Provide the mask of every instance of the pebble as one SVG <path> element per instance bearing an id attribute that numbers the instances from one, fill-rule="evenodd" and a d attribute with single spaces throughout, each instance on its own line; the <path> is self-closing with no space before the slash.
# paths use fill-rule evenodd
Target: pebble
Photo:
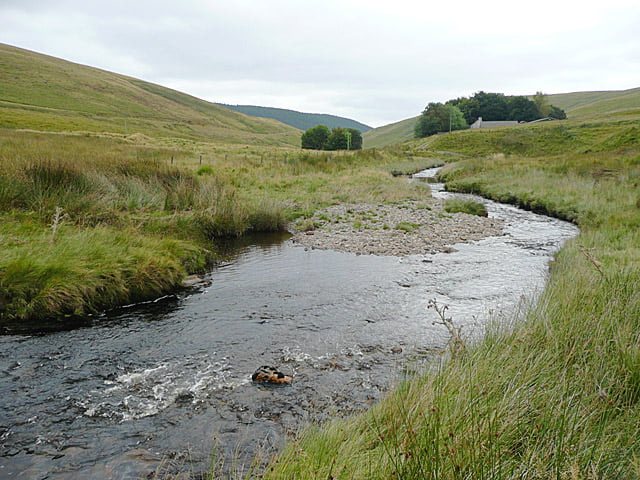
<path id="1" fill-rule="evenodd" d="M 444 212 L 442 200 L 432 198 L 427 205 L 423 202 L 407 202 L 400 204 L 342 204 L 326 208 L 304 222 L 306 225 L 313 224 L 315 228 L 309 231 L 299 231 L 292 224 L 293 242 L 307 248 L 327 249 L 360 254 L 392 256 L 405 256 L 419 254 L 449 253 L 455 251 L 451 244 L 476 241 L 486 237 L 503 235 L 502 221 L 496 219 L 461 213 L 451 214 Z"/>

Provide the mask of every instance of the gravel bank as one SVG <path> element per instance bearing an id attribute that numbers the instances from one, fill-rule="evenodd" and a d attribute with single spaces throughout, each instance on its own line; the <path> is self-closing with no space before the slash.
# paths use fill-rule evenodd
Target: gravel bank
<path id="1" fill-rule="evenodd" d="M 315 214 L 312 218 L 299 221 L 292 226 L 294 243 L 310 248 L 327 249 L 363 254 L 401 256 L 453 251 L 451 246 L 457 243 L 474 241 L 490 236 L 503 235 L 502 222 L 495 219 L 461 213 L 451 214 L 444 212 L 442 200 L 432 199 L 427 202 L 408 202 L 398 205 L 374 204 L 343 204 L 330 207 Z"/>

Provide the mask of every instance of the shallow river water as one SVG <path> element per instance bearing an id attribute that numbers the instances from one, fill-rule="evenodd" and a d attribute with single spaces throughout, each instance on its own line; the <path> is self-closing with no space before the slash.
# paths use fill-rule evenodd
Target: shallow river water
<path id="1" fill-rule="evenodd" d="M 405 369 L 437 357 L 450 337 L 443 326 L 433 324 L 437 314 L 426 306 L 431 298 L 448 307 L 447 311 L 468 338 L 480 336 L 487 322 L 511 317 L 522 301 L 531 301 L 544 286 L 550 261 L 565 241 L 578 233 L 571 224 L 481 199 L 488 207 L 491 216 L 505 220 L 505 235 L 456 246 L 453 253 L 406 257 L 383 257 L 304 249 L 289 242 L 287 234 L 253 237 L 226 246 L 229 260 L 216 266 L 206 275 L 206 284 L 154 302 L 122 308 L 89 321 L 87 325 L 72 330 L 0 336 L 0 478 L 69 479 L 135 478 L 155 472 L 189 472 L 194 476 L 208 468 L 212 451 L 220 452 L 220 458 L 247 462 L 257 450 L 279 448 L 284 438 L 308 421 L 319 421 L 365 409 L 391 388 Z M 252 384 L 250 375 L 260 365 L 274 365 L 295 378 L 291 386 L 271 387 Z M 449 196 L 436 185 L 434 196 Z"/>

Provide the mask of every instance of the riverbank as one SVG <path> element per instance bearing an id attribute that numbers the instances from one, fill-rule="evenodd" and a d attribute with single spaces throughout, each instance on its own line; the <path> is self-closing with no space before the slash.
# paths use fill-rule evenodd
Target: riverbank
<path id="1" fill-rule="evenodd" d="M 121 305 L 153 299 L 180 289 L 185 275 L 204 272 L 211 261 L 216 259 L 215 240 L 226 237 L 236 237 L 252 232 L 283 231 L 291 220 L 310 215 L 323 206 L 344 202 L 402 201 L 429 199 L 428 188 L 393 177 L 390 170 L 416 163 L 399 150 L 333 153 L 312 153 L 289 148 L 234 147 L 192 142 L 156 140 L 146 136 L 143 143 L 130 139 L 14 131 L 0 129 L 0 251 L 0 331 L 34 330 L 42 320 L 59 327 L 90 321 L 91 315 Z M 433 161 L 423 158 L 425 169 Z"/>
<path id="2" fill-rule="evenodd" d="M 294 234 L 292 241 L 297 244 L 308 248 L 327 249 L 359 254 L 401 256 L 417 254 L 430 254 L 453 251 L 453 244 L 479 240 L 486 237 L 502 235 L 502 222 L 498 220 L 465 213 L 446 213 L 443 200 L 432 198 L 425 202 L 410 201 L 399 204 L 342 204 L 329 207 L 316 212 L 312 217 L 294 224 Z"/>
<path id="3" fill-rule="evenodd" d="M 264 478 L 353 479 L 383 478 L 469 478 L 490 479 L 541 478 L 571 479 L 640 478 L 637 456 L 640 449 L 640 294 L 640 198 L 637 193 L 640 170 L 637 123 L 559 124 L 508 129 L 492 132 L 460 132 L 437 138 L 429 148 L 490 155 L 463 160 L 442 170 L 449 189 L 479 194 L 571 220 L 581 227 L 580 237 L 568 243 L 553 262 L 549 283 L 537 306 L 526 313 L 526 320 L 514 318 L 487 334 L 479 344 L 453 349 L 449 361 L 430 372 L 408 378 L 396 391 L 365 414 L 306 430 L 265 472 Z M 517 147 L 520 155 L 505 156 L 500 149 Z M 535 156 L 536 146 L 543 145 L 546 155 Z"/>

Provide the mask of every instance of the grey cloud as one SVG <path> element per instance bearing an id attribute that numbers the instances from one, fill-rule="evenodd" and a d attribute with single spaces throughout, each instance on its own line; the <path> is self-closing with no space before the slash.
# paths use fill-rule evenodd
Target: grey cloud
<path id="1" fill-rule="evenodd" d="M 428 102 L 469 95 L 478 90 L 523 94 L 543 90 L 550 93 L 583 89 L 626 88 L 640 86 L 640 49 L 636 34 L 640 16 L 640 6 L 625 0 L 611 0 L 606 9 L 580 5 L 583 13 L 572 19 L 533 12 L 535 21 L 547 18 L 546 25 L 531 25 L 523 20 L 533 15 L 528 4 L 509 3 L 493 0 L 482 3 L 464 2 L 425 7 L 423 2 L 398 0 L 393 4 L 355 0 L 296 1 L 292 0 L 213 2 L 202 0 L 139 2 L 117 0 L 102 3 L 55 0 L 46 2 L 6 0 L 0 4 L 0 17 L 6 20 L 0 41 L 181 89 L 207 100 L 234 103 L 251 103 L 350 116 L 366 123 L 395 121 L 417 115 Z M 561 12 L 573 11 L 565 5 Z"/>

